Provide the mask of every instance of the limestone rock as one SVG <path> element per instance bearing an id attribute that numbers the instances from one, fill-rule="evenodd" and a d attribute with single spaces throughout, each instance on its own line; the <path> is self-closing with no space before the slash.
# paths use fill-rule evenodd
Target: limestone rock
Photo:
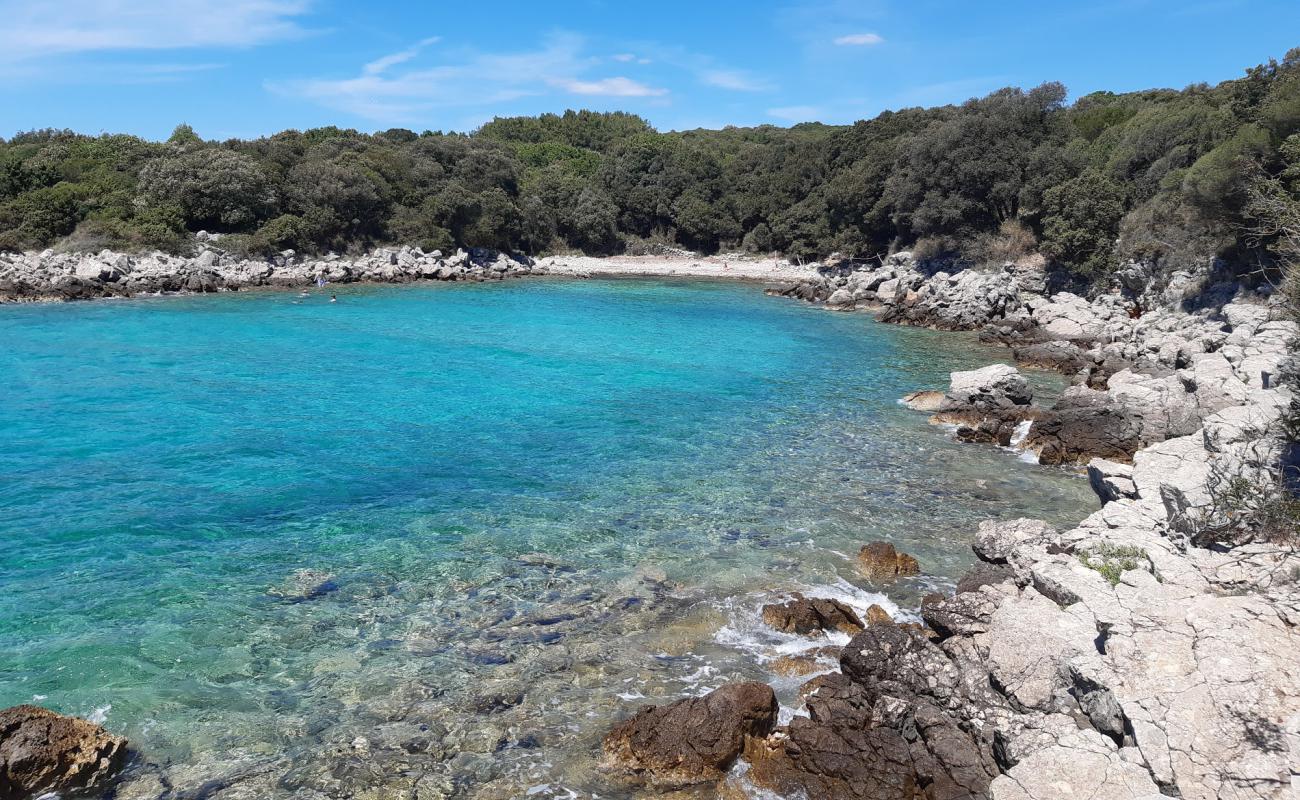
<path id="1" fill-rule="evenodd" d="M 1032 392 L 1025 378 L 1013 367 L 1003 364 L 995 364 L 976 370 L 950 373 L 950 385 L 940 410 L 971 410 L 983 413 L 1004 410 L 1019 406 L 1027 406 L 1032 400 Z"/>
<path id="2" fill-rule="evenodd" d="M 1123 498 L 1137 498 L 1137 490 L 1133 480 L 1133 466 L 1115 462 L 1100 458 L 1094 458 L 1087 464 L 1087 473 L 1091 487 L 1103 504 Z"/>

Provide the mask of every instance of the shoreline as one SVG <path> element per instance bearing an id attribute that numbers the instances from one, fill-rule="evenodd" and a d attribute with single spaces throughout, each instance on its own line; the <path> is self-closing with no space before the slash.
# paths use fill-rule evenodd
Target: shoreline
<path id="1" fill-rule="evenodd" d="M 614 257 L 550 256 L 538 260 L 484 250 L 460 251 L 447 255 L 406 246 L 380 249 L 355 257 L 325 256 L 306 259 L 290 251 L 265 259 L 238 258 L 214 247 L 189 258 L 157 253 L 53 253 L 0 254 L 0 304 L 216 293 L 259 289 L 288 291 L 316 286 L 319 279 L 327 286 L 357 284 L 397 285 L 426 281 L 491 281 L 528 276 L 549 276 L 573 278 L 610 277 L 692 278 L 790 285 L 817 277 L 815 266 L 797 266 L 786 261 L 733 254 L 706 257 L 683 254 Z"/>
<path id="2" fill-rule="evenodd" d="M 903 253 L 878 266 L 828 272 L 763 264 L 736 270 L 717 260 L 651 256 L 604 260 L 557 257 L 533 263 L 465 258 L 452 277 L 433 278 L 452 261 L 407 250 L 402 269 L 383 273 L 403 251 L 325 263 L 352 282 L 405 283 L 421 280 L 492 280 L 518 276 L 699 278 L 784 284 L 778 293 L 841 311 L 869 310 L 884 322 L 982 333 L 983 340 L 1007 346 L 1015 362 L 1061 372 L 1075 384 L 1049 408 L 1037 407 L 1007 370 L 953 373 L 950 387 L 918 387 L 907 403 L 976 446 L 1017 442 L 1044 463 L 1085 467 L 1102 507 L 1070 530 L 1058 531 L 1035 521 L 1006 519 L 982 523 L 973 548 L 981 563 L 948 597 L 928 597 L 917 613 L 927 626 L 865 624 L 836 657 L 838 668 L 810 680 L 804 715 L 742 734 L 744 786 L 830 799 L 882 771 L 910 780 L 927 773 L 937 786 L 1001 800 L 1040 800 L 1107 787 L 1107 797 L 1143 800 L 1177 791 L 1183 798 L 1283 797 L 1290 773 L 1285 752 L 1250 734 L 1259 727 L 1289 732 L 1300 717 L 1300 680 L 1287 663 L 1300 653 L 1293 585 L 1271 577 L 1300 567 L 1293 552 L 1249 544 L 1220 551 L 1188 543 L 1188 521 L 1210 510 L 1213 469 L 1255 469 L 1290 394 L 1265 377 L 1279 374 L 1297 325 L 1277 318 L 1269 298 L 1238 287 L 1202 286 L 1199 293 L 1221 301 L 1193 314 L 1162 296 L 1142 318 L 1130 318 L 1125 295 L 1104 295 L 1091 301 L 1066 293 L 1047 294 L 1041 265 L 1015 264 L 999 270 L 925 274 Z M 606 744 L 612 768 L 654 774 L 653 757 Z M 861 707 L 907 708 L 901 715 L 861 717 Z M 846 764 L 828 766 L 820 755 L 855 752 Z M 296 289 L 294 285 L 263 283 L 225 289 Z M 694 782 L 740 780 L 733 770 Z M 892 749 L 900 736 L 909 743 L 900 754 Z M 930 735 L 906 739 L 920 725 Z"/>
<path id="3" fill-rule="evenodd" d="M 1087 300 L 1067 293 L 1048 294 L 1041 264 L 1006 264 L 1001 270 L 924 274 L 906 253 L 877 267 L 839 271 L 779 292 L 839 311 L 872 310 L 884 322 L 951 330 L 980 330 L 982 340 L 1008 345 L 1016 362 L 1070 375 L 1073 386 L 1048 408 L 1036 407 L 1023 375 L 1004 364 L 953 374 L 947 390 L 920 387 L 903 402 L 973 445 L 1024 446 L 1040 463 L 1084 465 L 1101 508 L 1067 531 L 1028 518 L 983 522 L 972 546 L 980 563 L 957 584 L 956 594 L 928 596 L 919 608 L 925 627 L 868 622 L 838 654 L 839 670 L 812 679 L 803 690 L 807 715 L 744 734 L 741 776 L 727 783 L 809 798 L 933 796 L 883 788 L 926 784 L 939 795 L 1024 800 L 1079 796 L 1142 800 L 1172 795 L 1187 798 L 1281 798 L 1295 782 L 1294 749 L 1258 737 L 1259 729 L 1294 732 L 1300 725 L 1300 678 L 1291 666 L 1300 652 L 1294 589 L 1300 565 L 1294 546 L 1246 540 L 1206 544 L 1198 539 L 1222 523 L 1218 487 L 1237 478 L 1267 487 L 1285 445 L 1277 426 L 1294 396 L 1278 382 L 1300 330 L 1271 298 L 1236 285 L 1208 284 L 1134 298 L 1118 293 Z M 627 747 L 626 738 L 657 733 L 652 712 L 644 709 L 605 739 L 611 765 L 651 774 L 664 753 Z M 913 559 L 882 542 L 864 546 L 860 559 L 885 547 L 884 575 Z M 796 612 L 825 616 L 827 599 Z"/>

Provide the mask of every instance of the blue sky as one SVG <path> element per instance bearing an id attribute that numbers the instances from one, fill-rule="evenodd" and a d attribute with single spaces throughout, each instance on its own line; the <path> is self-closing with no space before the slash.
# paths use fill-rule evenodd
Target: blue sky
<path id="1" fill-rule="evenodd" d="M 1005 86 L 1061 80 L 1075 97 L 1097 89 L 1128 90 L 1221 81 L 1300 44 L 1300 3 L 1295 0 L 1136 0 L 1071 3 L 1060 2 L 899 0 L 748 2 L 575 0 L 571 2 L 431 2 L 308 0 L 0 0 L 0 136 L 37 127 L 66 127 L 87 133 L 122 132 L 163 139 L 178 122 L 188 122 L 205 138 L 252 137 L 286 129 L 334 124 L 361 129 L 471 130 L 495 116 L 581 108 L 638 112 L 662 130 L 818 120 L 841 124 L 902 107 L 956 102 Z"/>

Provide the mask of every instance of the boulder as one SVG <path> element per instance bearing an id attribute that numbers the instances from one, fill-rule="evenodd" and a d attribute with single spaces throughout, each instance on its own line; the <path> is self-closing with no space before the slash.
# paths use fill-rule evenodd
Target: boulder
<path id="1" fill-rule="evenodd" d="M 855 304 L 855 300 L 852 292 L 846 289 L 842 288 L 832 293 L 826 302 L 827 307 L 836 310 L 852 310 Z"/>
<path id="2" fill-rule="evenodd" d="M 609 732 L 603 742 L 605 766 L 632 781 L 660 788 L 672 788 L 716 781 L 725 774 L 745 746 L 746 737 L 765 737 L 777 723 L 778 705 L 774 692 L 765 684 L 754 682 L 726 684 L 702 697 L 686 698 L 664 706 L 644 706 L 632 717 Z"/>
<path id="3" fill-rule="evenodd" d="M 53 793 L 92 791 L 102 792 L 109 787 L 124 763 L 127 752 L 127 740 L 111 734 L 92 722 L 59 714 L 34 705 L 20 705 L 0 711 L 0 800 L 23 800 Z"/>
<path id="4" fill-rule="evenodd" d="M 1032 391 L 1024 377 L 1013 367 L 1003 364 L 995 364 L 976 370 L 952 372 L 950 376 L 950 385 L 939 411 L 972 411 L 980 413 L 998 412 L 1029 405 L 1032 400 Z"/>
<path id="5" fill-rule="evenodd" d="M 919 564 L 915 558 L 908 554 L 897 551 L 891 543 L 876 541 L 863 546 L 859 552 L 857 565 L 860 572 L 870 579 L 877 581 L 916 575 L 920 573 Z"/>
<path id="6" fill-rule="evenodd" d="M 762 618 L 766 623 L 779 631 L 807 635 L 833 630 L 852 635 L 863 628 L 864 624 L 852 608 L 838 600 L 819 598 L 808 598 L 796 593 L 793 599 L 785 603 L 765 605 L 762 609 Z"/>
<path id="7" fill-rule="evenodd" d="M 865 620 L 867 625 L 888 624 L 892 624 L 893 620 L 887 611 L 878 604 L 873 604 L 868 607 Z"/>
<path id="8" fill-rule="evenodd" d="M 1087 474 L 1091 487 L 1103 504 L 1124 498 L 1137 498 L 1137 491 L 1133 479 L 1133 466 L 1099 458 L 1094 458 L 1087 464 Z"/>
<path id="9" fill-rule="evenodd" d="M 999 521 L 987 520 L 980 523 L 976 537 L 972 547 L 976 555 L 983 561 L 994 564 L 1007 564 L 1017 548 L 1027 544 L 1048 541 L 1056 536 L 1055 530 L 1045 522 L 1038 519 L 1020 518 L 1008 521 Z"/>
<path id="10" fill-rule="evenodd" d="M 1051 408 L 1043 411 L 1035 422 L 1025 443 L 1026 447 L 1038 453 L 1040 464 L 1053 465 L 1086 463 L 1096 457 L 1123 463 L 1129 462 L 1143 442 L 1142 424 L 1115 401 L 1108 392 L 1094 390 L 1086 386 L 1071 386 Z"/>

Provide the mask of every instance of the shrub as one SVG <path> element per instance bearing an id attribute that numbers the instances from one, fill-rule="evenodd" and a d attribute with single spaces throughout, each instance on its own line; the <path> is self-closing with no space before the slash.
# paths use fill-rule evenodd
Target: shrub
<path id="1" fill-rule="evenodd" d="M 1064 183 L 1047 190 L 1044 195 L 1043 226 L 1043 253 L 1076 271 L 1091 278 L 1105 274 L 1114 263 L 1114 245 L 1120 221 L 1124 213 L 1124 193 L 1120 186 L 1097 170 L 1090 170 Z"/>
<path id="2" fill-rule="evenodd" d="M 1149 566 L 1149 557 L 1145 550 L 1136 546 L 1116 545 L 1108 543 L 1101 543 L 1076 550 L 1076 556 L 1082 565 L 1098 572 L 1113 586 L 1118 584 L 1124 572 Z"/>
<path id="3" fill-rule="evenodd" d="M 1018 220 L 1006 220 L 1000 225 L 997 233 L 988 233 L 979 235 L 963 249 L 963 255 L 978 264 L 991 265 L 1015 261 L 1033 252 L 1038 244 L 1032 231 L 1023 223 Z"/>

